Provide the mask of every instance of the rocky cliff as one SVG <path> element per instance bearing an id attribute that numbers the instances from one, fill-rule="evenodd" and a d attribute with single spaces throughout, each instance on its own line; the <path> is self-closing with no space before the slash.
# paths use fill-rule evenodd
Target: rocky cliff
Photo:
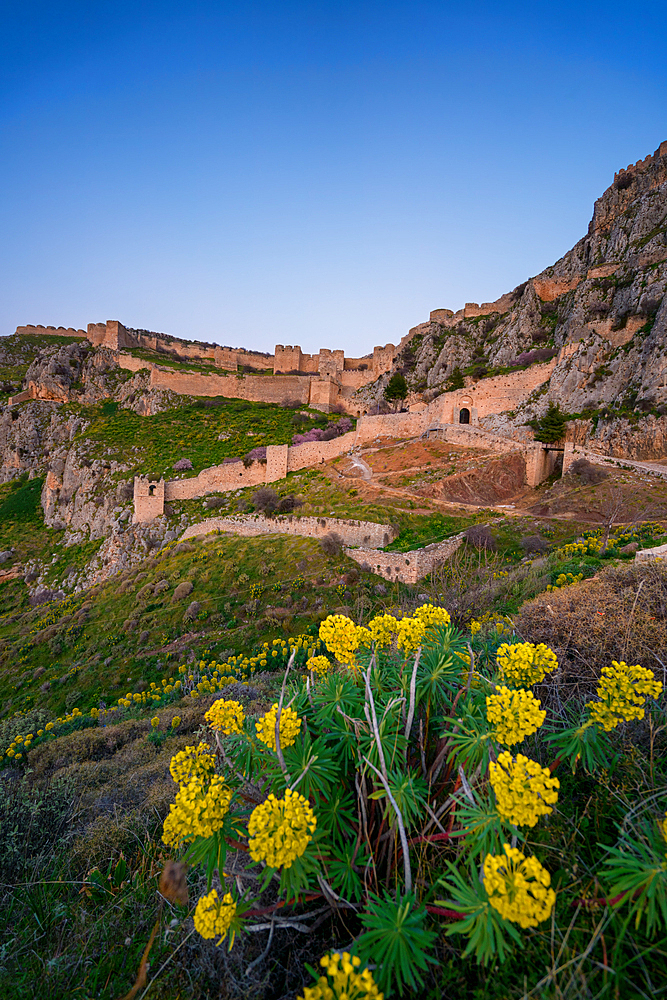
<path id="1" fill-rule="evenodd" d="M 666 371 L 667 307 L 667 141 L 652 155 L 616 174 L 614 182 L 596 202 L 587 234 L 560 260 L 489 306 L 485 315 L 475 306 L 458 314 L 436 309 L 428 322 L 417 326 L 395 361 L 393 370 L 404 373 L 416 398 L 428 400 L 447 388 L 457 367 L 469 382 L 542 360 L 568 343 L 573 349 L 556 366 L 547 385 L 532 395 L 513 414 L 487 420 L 492 427 L 519 426 L 532 417 L 541 415 L 552 401 L 569 414 L 591 414 L 599 441 L 627 435 L 606 427 L 618 419 L 636 419 L 648 411 L 658 419 L 667 400 Z M 365 401 L 380 398 L 389 375 L 359 394 Z"/>

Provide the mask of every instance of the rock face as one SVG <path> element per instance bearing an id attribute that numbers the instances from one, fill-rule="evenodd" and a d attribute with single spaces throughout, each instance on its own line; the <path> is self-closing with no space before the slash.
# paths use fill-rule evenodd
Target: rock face
<path id="1" fill-rule="evenodd" d="M 519 427 L 532 417 L 540 416 L 552 401 L 572 415 L 601 410 L 602 421 L 596 432 L 601 441 L 617 437 L 617 448 L 628 436 L 623 428 L 611 429 L 605 425 L 632 412 L 651 412 L 658 418 L 664 405 L 667 411 L 667 296 L 667 142 L 663 142 L 653 155 L 617 174 L 613 183 L 596 202 L 588 233 L 560 260 L 495 303 L 488 315 L 467 315 L 480 309 L 467 309 L 456 315 L 446 310 L 435 310 L 429 322 L 417 326 L 397 357 L 392 370 L 405 374 L 414 397 L 428 400 L 445 388 L 456 366 L 466 372 L 467 383 L 531 360 L 532 352 L 549 348 L 555 351 L 568 346 L 549 381 L 510 416 L 492 418 L 490 430 L 502 425 Z M 358 394 L 368 403 L 380 398 L 391 373 Z M 653 456 L 660 431 L 647 427 L 642 433 Z M 655 447 L 647 442 L 654 435 Z"/>

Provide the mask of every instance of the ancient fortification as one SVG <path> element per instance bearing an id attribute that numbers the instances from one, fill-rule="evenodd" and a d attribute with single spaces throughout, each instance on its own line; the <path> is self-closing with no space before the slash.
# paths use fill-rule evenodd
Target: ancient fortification
<path id="1" fill-rule="evenodd" d="M 116 319 L 103 323 L 89 323 L 86 331 L 61 327 L 25 325 L 17 327 L 16 334 L 77 338 L 116 353 L 119 366 L 129 371 L 150 370 L 151 386 L 189 395 L 210 396 L 220 395 L 256 401 L 283 403 L 293 401 L 327 412 L 337 405 L 347 409 L 346 402 L 357 390 L 390 371 L 397 352 L 410 338 L 410 334 L 403 338 L 398 349 L 392 344 L 376 346 L 371 354 L 360 358 L 346 358 L 342 350 L 321 349 L 317 355 L 304 354 L 299 347 L 276 345 L 274 355 L 202 343 L 183 341 L 161 334 L 127 328 Z M 205 374 L 200 371 L 175 368 L 129 353 L 141 349 L 165 356 L 165 361 L 206 363 L 221 372 Z M 26 390 L 11 399 L 10 405 L 31 398 L 48 398 L 39 395 L 40 387 L 28 386 Z"/>

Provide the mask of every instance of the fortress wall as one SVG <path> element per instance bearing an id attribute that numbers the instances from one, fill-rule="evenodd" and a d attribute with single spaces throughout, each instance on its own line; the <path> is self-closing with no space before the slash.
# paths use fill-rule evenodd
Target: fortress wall
<path id="1" fill-rule="evenodd" d="M 307 442 L 297 446 L 290 446 L 288 450 L 287 471 L 291 472 L 316 465 L 333 459 L 351 450 L 357 444 L 356 431 L 351 431 L 329 441 Z"/>
<path id="2" fill-rule="evenodd" d="M 191 526 L 181 535 L 182 539 L 216 531 L 227 532 L 243 536 L 255 536 L 267 534 L 284 534 L 320 538 L 330 533 L 337 533 L 346 545 L 366 545 L 365 551 L 374 552 L 379 548 L 390 543 L 396 535 L 391 525 L 362 521 L 320 517 L 296 517 L 291 515 L 268 518 L 260 514 L 253 514 L 240 516 L 212 518 Z"/>
<path id="3" fill-rule="evenodd" d="M 49 326 L 45 327 L 40 325 L 26 325 L 24 326 L 17 326 L 15 334 L 18 335 L 55 336 L 64 337 L 68 337 L 80 339 L 84 339 L 88 336 L 85 331 L 79 329 Z"/>
<path id="4" fill-rule="evenodd" d="M 356 430 L 356 444 L 361 445 L 372 441 L 376 438 L 387 437 L 405 438 L 420 435 L 429 425 L 428 414 L 425 410 L 423 413 L 408 413 L 361 416 L 358 420 Z"/>
<path id="5" fill-rule="evenodd" d="M 260 486 L 266 482 L 266 465 L 259 462 L 253 462 L 247 469 L 242 462 L 214 466 L 204 470 L 196 477 L 179 480 L 169 480 L 165 485 L 165 500 L 193 499 L 201 497 L 213 492 L 225 492 L 249 486 Z"/>
<path id="6" fill-rule="evenodd" d="M 274 353 L 274 373 L 278 373 L 301 370 L 302 358 L 310 360 L 311 356 L 307 355 L 303 356 L 300 347 L 276 345 Z"/>
<path id="7" fill-rule="evenodd" d="M 310 389 L 310 380 L 299 376 L 268 376 L 206 375 L 185 372 L 179 373 L 169 372 L 157 367 L 151 367 L 151 385 L 160 388 L 169 389 L 177 393 L 199 396 L 221 396 L 282 404 L 291 400 L 297 400 L 305 405 L 309 403 Z"/>
<path id="8" fill-rule="evenodd" d="M 557 363 L 557 358 L 545 363 L 534 365 L 525 370 L 481 380 L 462 389 L 443 393 L 429 406 L 429 416 L 443 423 L 458 422 L 458 411 L 463 407 L 476 411 L 476 418 L 515 409 L 533 391 L 548 380 Z"/>
<path id="9" fill-rule="evenodd" d="M 163 478 L 158 481 L 149 479 L 148 477 L 139 476 L 134 478 L 134 504 L 133 523 L 140 523 L 150 521 L 164 513 L 165 491 L 165 482 Z"/>
<path id="10" fill-rule="evenodd" d="M 345 554 L 362 566 L 390 581 L 398 581 L 410 584 L 416 583 L 430 573 L 454 553 L 462 545 L 463 533 L 450 539 L 415 550 L 404 553 L 380 552 L 369 547 L 352 549 L 346 547 Z"/>

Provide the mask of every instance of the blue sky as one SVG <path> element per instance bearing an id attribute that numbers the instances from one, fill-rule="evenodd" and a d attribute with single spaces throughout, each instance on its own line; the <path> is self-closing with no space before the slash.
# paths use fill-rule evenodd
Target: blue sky
<path id="1" fill-rule="evenodd" d="M 0 335 L 11 333 L 19 322 L 75 326 L 116 317 L 126 324 L 236 346 L 272 350 L 275 343 L 340 347 L 353 356 L 399 338 L 435 308 L 493 299 L 555 261 L 585 234 L 595 198 L 611 183 L 615 170 L 652 152 L 667 135 L 667 6 L 662 2 L 561 3 L 297 2 L 78 2 L 3 0 L 0 9 Z"/>

